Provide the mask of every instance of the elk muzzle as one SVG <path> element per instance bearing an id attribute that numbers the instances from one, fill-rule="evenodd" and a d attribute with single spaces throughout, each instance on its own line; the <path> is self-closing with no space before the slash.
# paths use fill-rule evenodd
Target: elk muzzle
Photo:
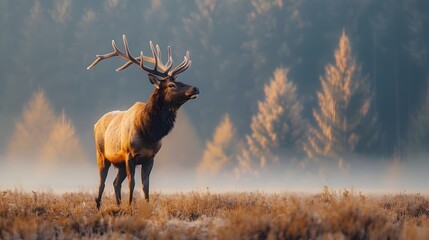
<path id="1" fill-rule="evenodd" d="M 198 96 L 200 92 L 198 88 L 197 87 L 194 87 L 190 88 L 186 93 L 186 97 L 187 95 L 188 99 L 196 99 Z"/>

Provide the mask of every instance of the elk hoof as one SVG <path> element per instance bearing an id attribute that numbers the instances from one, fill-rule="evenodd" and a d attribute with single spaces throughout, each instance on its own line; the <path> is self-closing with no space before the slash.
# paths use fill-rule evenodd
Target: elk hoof
<path id="1" fill-rule="evenodd" d="M 101 200 L 98 200 L 96 197 L 95 199 L 96 204 L 98 211 L 100 208 L 101 204 Z"/>

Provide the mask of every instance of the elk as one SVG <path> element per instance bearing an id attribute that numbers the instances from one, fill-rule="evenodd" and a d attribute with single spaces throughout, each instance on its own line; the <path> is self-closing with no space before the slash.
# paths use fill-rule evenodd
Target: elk
<path id="1" fill-rule="evenodd" d="M 114 40 L 112 40 L 113 52 L 102 55 L 96 55 L 96 59 L 86 69 L 90 69 L 102 60 L 114 57 L 119 57 L 127 61 L 115 71 L 122 70 L 133 64 L 148 73 L 148 78 L 154 89 L 146 103 L 137 102 L 126 111 L 111 111 L 102 116 L 94 125 L 94 132 L 96 151 L 96 155 L 100 178 L 98 196 L 95 200 L 98 209 L 100 209 L 102 196 L 105 186 L 105 182 L 109 168 L 112 164 L 118 168 L 118 173 L 113 183 L 117 205 L 121 204 L 121 185 L 127 176 L 129 187 L 129 204 L 131 205 L 133 199 L 135 167 L 141 165 L 141 176 L 145 201 L 149 201 L 149 178 L 154 162 L 154 157 L 160 149 L 162 144 L 162 138 L 170 132 L 174 125 L 178 109 L 187 101 L 198 97 L 199 89 L 185 84 L 176 80 L 179 74 L 188 69 L 191 65 L 189 51 L 187 51 L 181 64 L 172 69 L 173 63 L 170 46 L 168 46 L 168 59 L 165 66 L 161 59 L 161 53 L 158 44 L 154 47 L 150 40 L 150 45 L 152 57 L 145 56 L 140 51 L 140 56 L 135 58 L 130 53 L 125 35 L 123 35 L 123 42 L 125 49 L 125 53 L 121 52 L 117 47 Z M 145 66 L 145 62 L 153 64 L 153 68 Z"/>

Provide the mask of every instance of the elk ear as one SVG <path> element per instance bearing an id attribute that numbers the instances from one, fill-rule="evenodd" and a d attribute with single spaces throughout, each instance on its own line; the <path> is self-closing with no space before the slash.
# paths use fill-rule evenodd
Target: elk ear
<path id="1" fill-rule="evenodd" d="M 149 73 L 148 76 L 151 83 L 158 89 L 159 89 L 160 81 L 155 75 Z"/>

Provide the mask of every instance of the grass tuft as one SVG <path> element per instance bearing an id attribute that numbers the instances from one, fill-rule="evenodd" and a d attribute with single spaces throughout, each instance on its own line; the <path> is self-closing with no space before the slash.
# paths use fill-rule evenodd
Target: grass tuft
<path id="1" fill-rule="evenodd" d="M 264 239 L 421 239 L 429 238 L 429 202 L 427 197 L 420 195 L 408 195 L 404 194 L 380 196 L 365 196 L 362 192 L 356 193 L 355 189 L 345 189 L 338 191 L 325 187 L 320 193 L 311 195 L 287 193 L 281 194 L 267 194 L 259 192 L 227 193 L 194 192 L 185 193 L 167 194 L 153 193 L 150 204 L 137 197 L 131 207 L 126 204 L 117 207 L 113 195 L 104 196 L 101 210 L 96 209 L 93 194 L 79 192 L 57 195 L 50 192 L 27 192 L 15 190 L 0 191 L 0 239 L 71 239 L 78 238 L 101 239 Z"/>

